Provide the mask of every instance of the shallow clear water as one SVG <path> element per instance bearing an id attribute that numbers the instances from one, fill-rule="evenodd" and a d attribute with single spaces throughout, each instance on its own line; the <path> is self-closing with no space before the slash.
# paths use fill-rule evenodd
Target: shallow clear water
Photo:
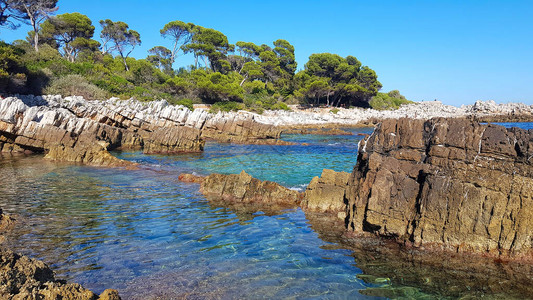
<path id="1" fill-rule="evenodd" d="M 355 163 L 357 143 L 361 136 L 302 136 L 290 135 L 285 140 L 308 142 L 310 146 L 258 146 L 209 143 L 204 153 L 173 156 L 148 156 L 141 153 L 116 153 L 119 157 L 141 163 L 140 170 L 109 169 L 51 163 L 35 156 L 0 159 L 0 206 L 6 211 L 20 214 L 25 223 L 12 234 L 16 250 L 44 260 L 54 268 L 59 276 L 99 292 L 106 288 L 117 288 L 126 299 L 141 299 L 158 289 L 164 298 L 184 294 L 202 297 L 238 297 L 272 298 L 330 296 L 336 298 L 363 297 L 358 291 L 370 285 L 356 278 L 360 271 L 355 265 L 351 252 L 321 240 L 311 228 L 301 209 L 288 210 L 276 215 L 237 213 L 225 208 L 210 205 L 198 191 L 198 185 L 179 182 L 177 178 L 181 172 L 212 173 L 235 173 L 245 170 L 255 177 L 277 181 L 287 186 L 303 189 L 313 176 L 319 176 L 324 167 L 349 172 Z M 357 132 L 369 133 L 372 129 L 362 129 Z"/>
<path id="2" fill-rule="evenodd" d="M 17 213 L 23 222 L 9 236 L 10 246 L 18 251 L 43 260 L 52 266 L 60 278 L 79 283 L 99 293 L 106 288 L 117 288 L 124 299 L 177 298 L 319 298 L 336 299 L 371 298 L 365 291 L 383 288 L 401 288 L 404 296 L 432 298 L 444 292 L 419 291 L 423 286 L 409 287 L 408 273 L 417 278 L 422 276 L 415 265 L 400 261 L 401 265 L 409 267 L 405 277 L 392 283 L 388 277 L 398 276 L 394 270 L 383 271 L 391 262 L 370 256 L 370 262 L 344 247 L 320 238 L 300 209 L 288 210 L 272 215 L 239 211 L 210 204 L 198 191 L 198 185 L 178 182 L 178 175 L 183 172 L 208 173 L 237 173 L 243 170 L 262 180 L 271 180 L 302 191 L 313 176 L 319 176 L 323 168 L 350 172 L 355 164 L 358 142 L 363 136 L 336 136 L 286 135 L 285 140 L 308 143 L 310 146 L 269 146 L 208 143 L 204 153 L 170 156 L 144 155 L 140 153 L 115 153 L 118 157 L 141 163 L 140 170 L 109 169 L 53 163 L 43 160 L 40 156 L 0 157 L 0 205 L 7 213 Z M 361 280 L 362 267 L 368 275 L 376 276 L 371 280 Z M 350 129 L 357 133 L 371 133 L 372 129 Z M 386 296 L 397 295 L 378 291 L 369 295 Z"/>

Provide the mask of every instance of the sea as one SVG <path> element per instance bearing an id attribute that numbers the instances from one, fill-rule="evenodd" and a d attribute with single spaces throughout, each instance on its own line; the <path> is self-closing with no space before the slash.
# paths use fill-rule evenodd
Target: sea
<path id="1" fill-rule="evenodd" d="M 352 128 L 350 136 L 300 135 L 283 135 L 284 140 L 308 144 L 290 146 L 242 145 L 208 142 L 203 153 L 173 155 L 146 155 L 141 152 L 113 152 L 117 157 L 139 163 L 139 169 L 101 168 L 46 161 L 41 155 L 19 156 L 0 156 L 0 207 L 7 213 L 16 215 L 20 221 L 15 229 L 7 235 L 7 244 L 11 249 L 44 261 L 54 269 L 57 278 L 79 283 L 98 293 L 108 288 L 117 289 L 123 299 L 375 299 L 390 298 L 423 299 L 470 297 L 522 298 L 530 294 L 533 281 L 532 268 L 486 260 L 480 261 L 466 270 L 461 262 L 435 265 L 406 250 L 391 249 L 377 252 L 369 246 L 348 245 L 342 237 L 329 237 L 315 226 L 301 209 L 291 209 L 275 212 L 241 210 L 209 202 L 198 190 L 199 184 L 179 182 L 178 177 L 182 172 L 205 175 L 216 172 L 226 174 L 239 173 L 243 170 L 259 179 L 274 181 L 294 190 L 303 191 L 312 178 L 320 175 L 323 169 L 351 172 L 356 163 L 358 142 L 373 128 Z M 533 123 L 502 123 L 501 125 L 533 129 Z M 376 242 L 376 247 L 386 247 Z"/>

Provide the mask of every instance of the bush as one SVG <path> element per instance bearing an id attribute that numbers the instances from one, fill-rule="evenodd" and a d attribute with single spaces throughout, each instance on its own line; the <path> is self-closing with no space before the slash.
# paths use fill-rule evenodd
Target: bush
<path id="1" fill-rule="evenodd" d="M 330 110 L 331 113 L 336 114 L 340 111 L 338 110 L 340 109 L 334 108 Z"/>
<path id="2" fill-rule="evenodd" d="M 397 109 L 403 104 L 408 104 L 414 102 L 407 100 L 404 96 L 400 94 L 398 90 L 394 90 L 387 93 L 379 93 L 375 96 L 369 101 L 370 107 L 377 110 L 392 110 Z"/>
<path id="3" fill-rule="evenodd" d="M 45 90 L 45 94 L 59 94 L 65 96 L 81 96 L 85 98 L 90 100 L 95 99 L 99 99 L 101 100 L 107 98 L 106 92 L 98 87 L 90 83 L 83 77 L 79 75 L 75 74 L 71 74 L 52 81 L 52 83 Z"/>
<path id="4" fill-rule="evenodd" d="M 218 72 L 212 73 L 208 73 L 203 70 L 197 70 L 192 72 L 191 73 L 192 81 L 195 83 L 198 96 L 200 98 L 206 103 L 213 103 L 223 101 L 241 101 L 244 96 L 244 89 L 239 84 L 242 77 L 236 73 L 233 72 L 227 75 Z"/>
<path id="5" fill-rule="evenodd" d="M 189 110 L 193 111 L 194 109 L 193 105 L 193 101 L 189 99 L 185 98 L 184 99 L 180 99 L 176 101 L 172 101 L 172 104 L 177 105 L 181 105 L 187 107 Z"/>
<path id="6" fill-rule="evenodd" d="M 268 95 L 266 91 L 261 92 L 253 94 L 249 94 L 245 95 L 244 101 L 245 109 L 254 112 L 261 114 L 266 110 L 290 110 L 286 103 L 278 101 L 275 97 Z"/>
<path id="7" fill-rule="evenodd" d="M 217 102 L 212 105 L 210 111 L 210 113 L 215 113 L 221 111 L 227 112 L 231 111 L 235 111 L 242 110 L 245 106 L 241 103 L 236 102 L 232 101 L 225 101 L 223 102 Z"/>

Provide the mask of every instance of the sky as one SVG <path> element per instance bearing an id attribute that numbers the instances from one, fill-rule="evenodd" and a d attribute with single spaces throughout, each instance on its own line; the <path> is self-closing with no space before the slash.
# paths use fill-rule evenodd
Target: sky
<path id="1" fill-rule="evenodd" d="M 96 27 L 95 39 L 99 40 L 99 20 L 124 21 L 141 35 L 142 45 L 134 50 L 132 57 L 146 58 L 148 49 L 160 45 L 171 48 L 171 41 L 160 37 L 159 30 L 168 22 L 178 20 L 216 29 L 225 34 L 231 43 L 244 41 L 271 45 L 276 39 L 284 39 L 294 45 L 298 69 L 302 69 L 312 53 L 330 52 L 344 56 L 353 55 L 376 72 L 385 92 L 396 89 L 409 99 L 417 101 L 438 100 L 450 105 L 472 104 L 477 100 L 494 100 L 499 103 L 520 102 L 533 105 L 533 1 L 504 0 L 498 1 L 489 0 L 433 1 L 400 0 L 306 1 L 172 1 L 156 0 L 148 1 L 126 0 L 59 0 L 57 13 L 78 12 L 87 15 Z M 25 37 L 29 27 L 23 26 L 13 31 L 5 29 L 0 30 L 0 39 L 8 42 Z M 187 65 L 192 62 L 192 57 L 180 56 L 174 67 Z"/>

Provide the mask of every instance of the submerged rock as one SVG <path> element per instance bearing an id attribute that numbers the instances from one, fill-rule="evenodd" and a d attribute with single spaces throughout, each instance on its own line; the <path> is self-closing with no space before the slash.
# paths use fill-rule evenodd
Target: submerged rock
<path id="1" fill-rule="evenodd" d="M 377 127 L 374 133 L 360 142 L 358 161 L 350 178 L 347 193 L 348 230 L 354 233 L 370 232 L 419 247 L 446 249 L 532 259 L 533 215 L 533 130 L 509 129 L 493 125 L 484 125 L 465 119 L 435 119 L 427 121 L 421 120 L 401 119 L 397 121 L 385 121 Z"/>
<path id="2" fill-rule="evenodd" d="M 53 271 L 43 262 L 20 255 L 7 250 L 0 250 L 0 298 L 5 299 L 69 299 L 92 300 L 120 300 L 117 290 L 106 290 L 99 297 L 91 291 L 82 287 L 81 285 L 73 283 L 66 283 L 55 279 Z"/>
<path id="3" fill-rule="evenodd" d="M 183 173 L 178 176 L 178 180 L 184 182 L 193 183 L 195 183 L 202 184 L 205 178 L 204 176 L 200 176 L 192 174 Z"/>

